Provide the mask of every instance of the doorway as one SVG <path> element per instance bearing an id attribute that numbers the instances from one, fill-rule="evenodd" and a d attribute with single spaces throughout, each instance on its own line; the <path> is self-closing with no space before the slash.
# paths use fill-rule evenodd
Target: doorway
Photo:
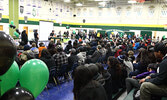
<path id="1" fill-rule="evenodd" d="M 0 25 L 0 31 L 3 31 L 3 25 Z"/>
<path id="2" fill-rule="evenodd" d="M 23 29 L 24 30 L 26 30 L 26 33 L 28 37 L 28 26 L 24 26 Z"/>

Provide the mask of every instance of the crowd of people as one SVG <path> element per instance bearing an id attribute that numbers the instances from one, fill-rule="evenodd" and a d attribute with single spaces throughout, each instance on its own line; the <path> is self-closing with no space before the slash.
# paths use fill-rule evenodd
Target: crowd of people
<path id="1" fill-rule="evenodd" d="M 134 87 L 140 91 L 140 100 L 150 100 L 157 97 L 167 96 L 167 61 L 167 43 L 164 38 L 160 41 L 150 37 L 146 38 L 141 38 L 136 36 L 130 37 L 127 36 L 121 37 L 118 35 L 117 37 L 113 37 L 110 39 L 107 37 L 100 38 L 96 37 L 90 37 L 87 41 L 79 40 L 69 40 L 67 45 L 63 49 L 62 44 L 59 40 L 56 44 L 52 41 L 49 42 L 48 46 L 44 45 L 44 43 L 40 43 L 38 48 L 35 42 L 30 45 L 21 42 L 18 48 L 18 56 L 15 58 L 20 67 L 24 64 L 27 60 L 35 58 L 40 59 L 45 62 L 49 70 L 54 69 L 58 72 L 60 71 L 62 66 L 66 64 L 66 72 L 64 76 L 68 80 L 68 72 L 73 70 L 74 87 L 73 90 L 75 100 L 112 100 L 112 95 L 118 92 L 120 88 L 125 88 L 128 94 Z M 77 67 L 73 68 L 77 63 Z"/>

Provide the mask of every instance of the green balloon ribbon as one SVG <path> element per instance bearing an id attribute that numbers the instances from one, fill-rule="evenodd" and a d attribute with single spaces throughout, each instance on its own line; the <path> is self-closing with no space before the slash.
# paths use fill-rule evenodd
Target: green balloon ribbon
<path id="1" fill-rule="evenodd" d="M 18 39 L 19 37 L 19 35 L 15 30 L 14 34 Z"/>
<path id="2" fill-rule="evenodd" d="M 47 66 L 43 61 L 37 59 L 33 59 L 31 60 L 30 60 L 26 62 L 25 63 L 22 67 L 20 71 L 19 82 L 20 80 L 21 87 L 28 89 L 34 96 L 35 97 L 36 97 L 42 92 L 46 85 L 48 81 L 49 77 L 49 72 Z"/>
<path id="3" fill-rule="evenodd" d="M 1 76 L 0 77 L 0 81 L 1 79 L 0 84 L 0 90 L 1 96 L 7 91 L 10 89 L 15 87 L 18 81 L 19 75 L 19 69 L 18 64 L 14 61 L 10 68 L 6 73 Z"/>

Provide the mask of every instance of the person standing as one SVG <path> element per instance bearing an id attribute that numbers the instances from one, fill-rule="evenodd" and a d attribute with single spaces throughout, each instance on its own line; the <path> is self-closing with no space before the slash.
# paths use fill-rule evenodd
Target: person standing
<path id="1" fill-rule="evenodd" d="M 39 39 L 38 34 L 38 30 L 34 30 L 34 37 L 36 44 L 37 48 L 38 46 L 38 41 Z"/>
<path id="2" fill-rule="evenodd" d="M 28 43 L 28 37 L 26 33 L 26 30 L 23 30 L 21 36 L 21 40 L 24 46 L 25 45 Z"/>

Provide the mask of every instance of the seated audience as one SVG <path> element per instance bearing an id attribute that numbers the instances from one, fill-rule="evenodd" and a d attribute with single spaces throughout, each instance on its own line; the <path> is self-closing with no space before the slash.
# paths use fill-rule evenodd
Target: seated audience
<path id="1" fill-rule="evenodd" d="M 81 65 L 85 64 L 86 56 L 86 49 L 84 47 L 80 47 L 82 48 L 79 48 L 79 53 L 77 54 L 78 58 L 78 64 Z"/>
<path id="2" fill-rule="evenodd" d="M 68 64 L 68 59 L 67 55 L 63 52 L 63 47 L 62 49 L 61 45 L 58 45 L 57 47 L 56 45 L 56 49 L 57 53 L 53 55 L 53 57 L 55 61 L 57 68 L 58 71 L 63 64 Z"/>
<path id="3" fill-rule="evenodd" d="M 108 100 L 104 89 L 102 85 L 101 87 L 101 84 L 94 80 L 93 81 L 93 76 L 92 72 L 88 69 L 89 68 L 84 66 L 80 66 L 76 68 L 74 76 L 74 89 L 73 87 L 74 99 L 77 100 Z"/>
<path id="4" fill-rule="evenodd" d="M 44 61 L 48 68 L 49 69 L 53 68 L 51 67 L 56 67 L 56 65 L 54 59 L 50 54 L 47 49 L 43 49 L 41 53 L 41 55 L 40 60 Z"/>
<path id="5" fill-rule="evenodd" d="M 65 50 L 65 53 L 69 54 L 71 52 L 68 50 L 72 49 L 72 45 L 71 42 L 72 44 L 71 40 L 69 41 L 68 42 L 67 47 L 66 45 L 64 52 Z"/>
<path id="6" fill-rule="evenodd" d="M 41 57 L 41 53 L 43 49 L 46 49 L 45 45 L 43 45 L 45 44 L 41 42 L 39 45 L 39 49 L 38 47 L 39 51 L 39 59 Z"/>
<path id="7" fill-rule="evenodd" d="M 163 43 L 159 43 L 155 45 L 154 50 L 154 54 L 156 58 L 160 58 L 163 59 L 161 63 L 159 65 L 159 73 L 155 74 L 157 75 L 153 75 L 149 77 L 148 77 L 145 79 L 140 80 L 140 84 L 141 82 L 142 84 L 140 88 L 140 100 L 151 100 L 151 96 L 155 95 L 160 96 L 167 96 L 167 84 L 166 86 L 167 82 L 167 57 L 166 53 L 167 55 L 167 45 Z"/>
<path id="8" fill-rule="evenodd" d="M 50 41 L 47 48 L 49 53 L 51 54 L 52 57 L 56 52 L 54 41 Z"/>
<path id="9" fill-rule="evenodd" d="M 73 68 L 74 63 L 78 63 L 78 56 L 76 55 L 76 51 L 73 47 L 70 51 L 70 56 L 68 58 L 68 68 L 67 69 L 68 71 L 71 70 L 72 66 Z"/>
<path id="10" fill-rule="evenodd" d="M 119 61 L 115 58 L 110 56 L 108 59 L 107 63 L 109 67 L 108 66 L 108 71 L 111 75 L 112 83 L 112 89 L 111 87 L 112 91 L 113 94 L 118 92 L 118 91 L 121 86 L 121 73 L 122 75 L 121 70 L 121 65 Z"/>
<path id="11" fill-rule="evenodd" d="M 140 79 L 145 78 L 145 77 L 150 75 L 151 74 L 156 72 L 157 65 L 154 63 L 150 64 L 149 64 L 147 68 L 148 71 L 137 75 L 138 76 L 132 76 L 132 78 L 128 78 L 126 79 L 126 83 L 127 93 L 128 93 L 134 88 L 140 88 L 139 78 Z"/>
<path id="12" fill-rule="evenodd" d="M 30 50 L 36 55 L 40 54 L 39 53 L 39 51 L 37 47 L 36 48 L 36 43 L 32 43 L 32 48 Z"/>
<path id="13" fill-rule="evenodd" d="M 94 55 L 88 56 L 87 61 L 89 63 L 96 63 L 98 60 L 100 56 L 101 58 L 102 54 L 101 48 L 102 48 L 100 44 L 99 46 L 98 44 L 97 49 L 93 54 Z"/>

